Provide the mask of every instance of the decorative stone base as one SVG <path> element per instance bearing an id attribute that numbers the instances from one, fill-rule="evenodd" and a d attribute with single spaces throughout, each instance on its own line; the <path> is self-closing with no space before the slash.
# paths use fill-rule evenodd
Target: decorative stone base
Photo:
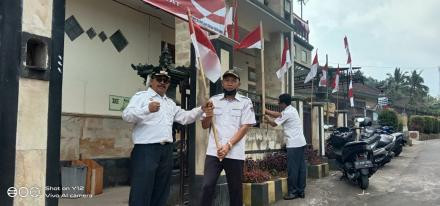
<path id="1" fill-rule="evenodd" d="M 282 199 L 285 194 L 287 194 L 287 178 L 281 178 L 273 181 L 269 181 L 262 183 L 243 183 L 243 201 L 246 206 L 267 206 L 272 204 Z"/>
<path id="2" fill-rule="evenodd" d="M 325 177 L 329 175 L 329 164 L 327 163 L 321 163 L 323 164 L 315 165 L 308 165 L 307 173 L 309 178 L 313 178 L 317 179 Z"/>

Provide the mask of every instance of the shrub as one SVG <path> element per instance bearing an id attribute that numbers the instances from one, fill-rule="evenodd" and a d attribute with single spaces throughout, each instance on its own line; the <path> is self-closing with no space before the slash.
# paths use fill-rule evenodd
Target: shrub
<path id="1" fill-rule="evenodd" d="M 424 118 L 421 116 L 411 116 L 409 122 L 409 130 L 414 131 L 416 131 L 423 132 L 424 124 Z"/>
<path id="2" fill-rule="evenodd" d="M 258 161 L 259 168 L 265 171 L 271 172 L 270 173 L 274 176 L 278 176 L 278 173 L 287 170 L 287 154 L 282 152 L 279 152 L 275 153 L 267 154 L 262 160 Z"/>
<path id="3" fill-rule="evenodd" d="M 438 119 L 434 119 L 434 126 L 433 133 L 437 133 L 436 134 L 440 133 L 440 120 Z"/>
<path id="4" fill-rule="evenodd" d="M 398 128 L 398 118 L 396 112 L 395 112 L 391 110 L 384 110 L 378 115 L 379 124 L 383 126 L 391 126 L 394 128 Z"/>
<path id="5" fill-rule="evenodd" d="M 424 118 L 424 125 L 423 132 L 427 134 L 433 133 L 433 131 L 434 119 L 432 117 L 426 116 Z"/>
<path id="6" fill-rule="evenodd" d="M 271 179 L 271 175 L 268 172 L 258 169 L 256 170 L 244 171 L 243 176 L 243 182 L 246 183 L 261 183 L 267 181 Z"/>
<path id="7" fill-rule="evenodd" d="M 257 161 L 256 161 L 251 158 L 247 158 L 244 163 L 243 180 L 244 183 L 261 183 L 267 181 L 271 179 L 271 174 L 270 176 L 269 172 L 261 170 L 258 165 Z"/>
<path id="8" fill-rule="evenodd" d="M 308 163 L 312 165 L 316 165 L 321 164 L 324 162 L 318 154 L 318 150 L 313 150 L 313 146 L 311 145 L 307 145 L 306 148 L 305 152 L 305 156 L 307 160 Z"/>

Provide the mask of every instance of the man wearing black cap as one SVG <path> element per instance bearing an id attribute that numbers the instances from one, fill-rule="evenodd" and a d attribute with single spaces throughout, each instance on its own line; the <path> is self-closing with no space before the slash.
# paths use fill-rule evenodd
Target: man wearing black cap
<path id="1" fill-rule="evenodd" d="M 209 111 L 204 114 L 202 118 L 202 127 L 205 129 L 210 128 L 212 122 L 212 118 L 215 118 L 215 127 L 217 131 L 219 140 L 220 148 L 216 147 L 212 129 L 210 130 L 209 139 L 205 162 L 204 175 L 200 205 L 207 206 L 212 205 L 217 180 L 222 170 L 225 170 L 227 180 L 230 199 L 230 206 L 243 206 L 242 191 L 242 175 L 245 156 L 245 136 L 250 126 L 256 123 L 252 103 L 250 99 L 237 93 L 237 90 L 240 85 L 240 78 L 238 73 L 233 70 L 229 70 L 224 73 L 222 81 L 222 85 L 224 93 L 213 96 L 210 100 L 214 108 L 213 112 Z"/>
<path id="2" fill-rule="evenodd" d="M 186 111 L 176 105 L 174 101 L 165 95 L 170 83 L 170 77 L 166 70 L 155 70 L 151 75 L 151 79 L 150 86 L 147 91 L 142 91 L 137 93 L 131 98 L 129 103 L 123 112 L 122 117 L 127 122 L 134 123 L 134 126 L 132 138 L 134 143 L 134 147 L 131 153 L 131 175 L 130 173 L 131 187 L 129 201 L 129 206 L 165 206 L 169 194 L 173 159 L 172 153 L 173 149 L 172 125 L 174 121 L 183 124 L 189 124 L 193 122 L 202 115 L 203 111 L 207 113 L 212 113 L 212 107 L 203 106 L 203 110 L 199 107 L 195 108 L 190 111 Z"/>

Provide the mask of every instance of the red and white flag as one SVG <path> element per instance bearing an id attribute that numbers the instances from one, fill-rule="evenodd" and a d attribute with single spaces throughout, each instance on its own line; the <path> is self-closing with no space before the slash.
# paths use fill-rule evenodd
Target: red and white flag
<path id="1" fill-rule="evenodd" d="M 205 76 L 212 82 L 216 82 L 220 78 L 221 74 L 221 65 L 219 59 L 213 46 L 211 42 L 205 32 L 201 29 L 199 25 L 193 22 L 191 17 L 189 17 L 190 30 L 190 34 L 193 45 L 195 50 L 195 54 L 197 58 L 199 58 L 204 70 Z"/>
<path id="2" fill-rule="evenodd" d="M 335 74 L 334 80 L 332 84 L 332 89 L 333 87 L 332 93 L 338 92 L 339 88 L 339 79 L 340 75 L 339 64 L 338 67 L 336 71 L 336 76 Z"/>
<path id="3" fill-rule="evenodd" d="M 238 42 L 239 40 L 239 33 L 238 20 L 238 16 L 237 12 L 238 8 L 238 0 L 236 0 L 235 3 L 234 10 L 235 8 L 234 17 L 234 40 Z"/>
<path id="4" fill-rule="evenodd" d="M 350 103 L 351 107 L 354 107 L 354 102 L 353 89 L 352 80 L 350 77 L 350 82 L 349 87 L 348 96 L 350 100 Z"/>
<path id="5" fill-rule="evenodd" d="M 352 63 L 351 56 L 349 48 L 348 41 L 347 37 L 345 35 L 344 40 L 344 46 L 346 50 L 347 56 L 347 64 L 349 64 L 349 72 L 351 75 L 352 71 Z"/>
<path id="6" fill-rule="evenodd" d="M 224 26 L 225 30 L 224 35 L 229 38 L 232 38 L 233 36 L 232 32 L 234 24 L 233 15 L 234 11 L 234 7 L 230 7 L 227 12 L 225 18 Z"/>
<path id="7" fill-rule="evenodd" d="M 319 82 L 319 86 L 322 87 L 327 87 L 327 81 L 328 65 L 328 61 L 326 57 L 326 63 L 322 70 L 322 75 Z"/>
<path id="8" fill-rule="evenodd" d="M 241 41 L 239 45 L 235 46 L 235 48 L 240 49 L 246 48 L 247 49 L 255 48 L 260 49 L 262 48 L 262 43 L 260 26 L 259 25 L 256 29 L 251 32 Z"/>
<path id="9" fill-rule="evenodd" d="M 310 70 L 304 82 L 305 83 L 309 82 L 311 80 L 316 76 L 318 67 L 319 65 L 317 53 L 317 50 L 316 53 Z"/>
<path id="10" fill-rule="evenodd" d="M 283 75 L 288 71 L 286 70 L 292 66 L 291 60 L 291 57 L 289 47 L 289 42 L 287 38 L 285 38 L 284 45 L 284 47 L 282 55 L 281 64 L 281 68 L 278 70 L 277 70 L 276 74 L 279 80 L 280 79 L 284 76 Z"/>

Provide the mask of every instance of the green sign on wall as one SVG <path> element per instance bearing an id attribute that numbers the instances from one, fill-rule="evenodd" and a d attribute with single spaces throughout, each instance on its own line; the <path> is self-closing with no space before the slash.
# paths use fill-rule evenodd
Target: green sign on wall
<path id="1" fill-rule="evenodd" d="M 125 109 L 129 102 L 130 98 L 128 97 L 119 96 L 113 95 L 109 95 L 109 110 L 112 111 L 123 111 Z"/>

